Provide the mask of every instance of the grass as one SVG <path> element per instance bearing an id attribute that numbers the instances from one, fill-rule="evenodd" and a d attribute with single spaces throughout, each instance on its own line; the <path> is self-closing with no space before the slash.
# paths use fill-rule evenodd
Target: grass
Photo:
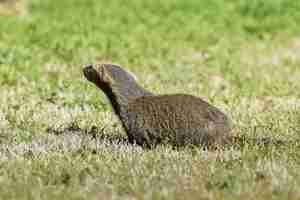
<path id="1" fill-rule="evenodd" d="M 284 199 L 300 199 L 300 156 L 299 145 L 267 146 L 247 144 L 243 147 L 214 151 L 187 148 L 175 150 L 167 146 L 161 146 L 153 150 L 147 150 L 127 143 L 126 136 L 103 94 L 82 78 L 81 64 L 93 62 L 111 62 L 118 63 L 136 74 L 141 85 L 158 93 L 187 93 L 200 96 L 224 110 L 232 119 L 235 125 L 234 134 L 249 137 L 268 137 L 299 141 L 300 123 L 300 25 L 300 4 L 294 0 L 238 0 L 186 1 L 164 0 L 143 1 L 53 0 L 30 0 L 26 14 L 21 16 L 0 16 L 0 199 Z"/>

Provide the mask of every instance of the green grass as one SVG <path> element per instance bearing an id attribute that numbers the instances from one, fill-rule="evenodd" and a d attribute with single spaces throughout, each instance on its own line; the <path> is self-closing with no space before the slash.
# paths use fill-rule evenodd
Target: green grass
<path id="1" fill-rule="evenodd" d="M 224 110 L 234 121 L 234 134 L 249 137 L 268 137 L 300 141 L 300 2 L 293 0 L 213 0 L 209 1 L 199 0 L 130 1 L 114 0 L 110 1 L 90 0 L 33 0 L 28 2 L 27 14 L 23 16 L 0 16 L 0 199 L 300 199 L 300 145 L 266 146 L 252 145 L 215 151 L 187 148 L 175 150 L 168 146 L 161 146 L 151 151 L 126 143 L 126 136 L 103 94 L 84 79 L 81 70 L 82 64 L 94 62 L 109 62 L 118 63 L 136 74 L 141 85 L 154 92 L 161 93 L 187 93 L 200 96 Z"/>

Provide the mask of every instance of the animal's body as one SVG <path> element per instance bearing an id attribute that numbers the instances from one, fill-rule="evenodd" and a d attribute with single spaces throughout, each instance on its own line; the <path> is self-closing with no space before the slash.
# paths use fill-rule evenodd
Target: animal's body
<path id="1" fill-rule="evenodd" d="M 197 97 L 189 95 L 179 94 L 175 94 L 173 95 L 161 95 L 140 97 L 129 103 L 124 115 L 121 119 L 121 121 L 125 121 L 124 125 L 130 141 L 134 141 L 138 144 L 150 146 L 165 142 L 180 146 L 192 144 L 195 145 L 202 145 L 223 144 L 228 136 L 230 131 L 230 124 L 228 119 L 220 110 Z"/>
<path id="2" fill-rule="evenodd" d="M 227 142 L 230 137 L 231 124 L 229 119 L 224 113 L 214 106 L 198 97 L 184 94 L 162 95 L 156 95 L 144 89 L 137 84 L 135 78 L 129 73 L 118 66 L 109 64 L 101 65 L 89 65 L 84 68 L 84 74 L 87 79 L 97 85 L 106 95 L 109 99 L 115 112 L 118 116 L 128 136 L 130 142 L 149 147 L 162 143 L 168 143 L 176 146 L 193 145 L 202 145 L 206 146 L 217 145 L 221 145 Z"/>

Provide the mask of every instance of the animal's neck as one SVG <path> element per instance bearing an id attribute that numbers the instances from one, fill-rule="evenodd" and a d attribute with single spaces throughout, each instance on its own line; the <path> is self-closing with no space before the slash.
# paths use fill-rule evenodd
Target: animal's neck
<path id="1" fill-rule="evenodd" d="M 104 91 L 107 97 L 108 97 L 115 112 L 119 117 L 126 112 L 126 108 L 129 103 L 135 99 L 142 96 L 146 96 L 153 95 L 152 93 L 146 90 L 137 84 L 136 83 L 132 83 L 130 84 L 120 84 L 112 85 L 109 87 L 103 88 Z"/>

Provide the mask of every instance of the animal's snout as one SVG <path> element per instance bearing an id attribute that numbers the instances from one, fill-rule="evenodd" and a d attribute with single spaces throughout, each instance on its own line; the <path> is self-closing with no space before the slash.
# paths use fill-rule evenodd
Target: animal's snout
<path id="1" fill-rule="evenodd" d="M 93 68 L 93 64 L 87 64 L 83 66 L 85 67 L 83 68 Z"/>
<path id="2" fill-rule="evenodd" d="M 85 66 L 84 64 L 83 70 L 84 74 L 85 74 L 89 73 L 93 71 L 93 64 L 86 64 Z"/>
<path id="3" fill-rule="evenodd" d="M 93 70 L 93 64 L 86 64 L 85 66 L 84 64 L 83 71 L 85 72 L 89 72 Z"/>
<path id="4" fill-rule="evenodd" d="M 84 75 L 88 80 L 92 81 L 94 78 L 95 72 L 95 68 L 94 70 L 93 64 L 88 64 L 84 66 L 83 71 Z"/>

